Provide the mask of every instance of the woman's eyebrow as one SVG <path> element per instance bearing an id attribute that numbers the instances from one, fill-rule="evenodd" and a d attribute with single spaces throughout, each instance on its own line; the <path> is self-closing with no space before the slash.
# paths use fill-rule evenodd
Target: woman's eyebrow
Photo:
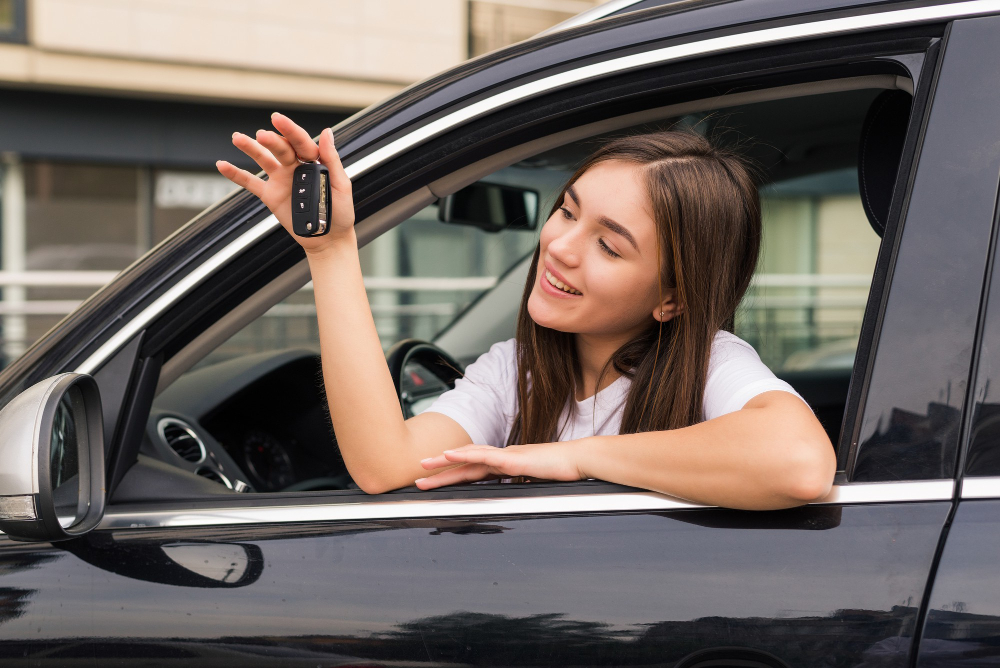
<path id="1" fill-rule="evenodd" d="M 580 206 L 580 200 L 573 187 L 569 186 L 566 191 L 566 192 L 578 207 Z"/>
<path id="2" fill-rule="evenodd" d="M 599 216 L 598 222 L 609 230 L 622 236 L 632 245 L 635 250 L 639 250 L 636 242 L 632 234 L 623 226 L 611 219 L 605 216 Z M 572 186 L 566 188 L 566 193 L 574 202 L 579 208 L 580 204 L 579 197 Z"/>
<path id="3" fill-rule="evenodd" d="M 605 216 L 600 216 L 597 221 L 603 226 L 607 228 L 611 231 L 620 235 L 626 239 L 631 244 L 635 250 L 639 250 L 636 242 L 633 236 L 625 227 Z"/>

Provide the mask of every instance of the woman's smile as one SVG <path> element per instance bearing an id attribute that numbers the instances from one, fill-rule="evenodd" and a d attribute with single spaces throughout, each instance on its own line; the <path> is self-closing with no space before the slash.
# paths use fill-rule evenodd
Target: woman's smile
<path id="1" fill-rule="evenodd" d="M 555 271 L 550 269 L 547 264 L 541 268 L 540 275 L 540 282 L 544 291 L 559 297 L 582 296 L 582 292 L 562 279 Z"/>

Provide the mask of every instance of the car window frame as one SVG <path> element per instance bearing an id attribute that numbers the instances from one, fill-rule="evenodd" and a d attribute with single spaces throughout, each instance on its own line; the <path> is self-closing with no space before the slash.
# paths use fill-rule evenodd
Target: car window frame
<path id="1" fill-rule="evenodd" d="M 220 504 L 231 507 L 236 500 L 240 506 L 250 507 L 290 507 L 330 505 L 332 507 L 346 507 L 346 504 L 336 502 L 337 494 L 328 492 L 304 493 L 279 498 L 280 494 L 261 495 L 265 498 L 259 501 L 246 498 L 227 497 L 223 500 L 198 500 L 198 504 L 205 503 L 206 509 Z M 854 490 L 837 488 L 824 503 L 841 503 L 848 499 L 853 499 L 857 502 L 863 502 L 867 499 L 873 502 L 883 502 L 887 500 L 898 500 L 905 496 L 910 500 L 914 500 L 909 492 L 904 492 L 902 487 L 890 485 L 868 485 L 861 487 L 856 486 Z M 691 508 L 699 506 L 644 490 L 618 490 L 613 494 L 627 494 L 631 499 L 630 503 L 638 509 L 649 509 L 673 507 Z M 949 495 L 953 481 L 930 481 L 926 484 L 907 487 L 922 499 L 934 499 L 945 498 Z M 578 497 L 593 495 L 593 485 L 585 486 L 589 491 L 583 492 L 584 487 L 577 483 L 558 483 L 558 494 L 551 494 L 551 488 L 546 490 L 547 498 L 553 498 L 557 496 Z M 389 494 L 367 497 L 362 504 L 386 502 L 403 503 L 412 509 L 414 501 L 408 498 L 404 500 L 405 490 L 398 490 Z M 475 486 L 474 494 L 493 496 L 499 492 L 484 489 L 488 486 Z M 506 501 L 495 506 L 498 512 L 515 512 L 511 503 Z M 470 501 L 465 490 L 452 490 L 448 493 L 453 496 L 465 496 L 459 504 L 466 504 Z M 407 198 L 412 198 L 420 189 L 398 199 L 391 200 L 390 207 L 406 202 Z M 123 514 L 129 516 L 126 508 L 117 509 L 113 507 L 109 509 L 109 518 Z M 424 204 L 426 196 L 421 196 L 416 207 L 410 202 L 407 210 L 414 210 Z M 370 211 L 365 220 L 378 218 L 382 208 Z M 150 502 L 150 506 L 159 506 L 163 512 L 168 512 L 169 503 L 165 505 Z M 544 490 L 535 483 L 524 486 L 540 492 Z M 540 507 L 537 501 L 532 504 L 533 512 L 539 511 Z M 335 502 L 325 504 L 311 503 L 323 499 Z M 262 228 L 268 221 L 257 223 L 254 229 Z M 383 220 L 376 225 L 383 226 L 392 224 Z M 453 500 L 438 496 L 437 500 L 453 502 Z M 420 496 L 426 498 L 428 492 L 418 492 Z M 505 491 L 498 496 L 503 497 L 511 492 Z M 482 512 L 486 510 L 483 506 L 476 504 Z M 947 485 L 939 484 L 935 486 L 935 482 L 947 482 Z M 191 510 L 191 503 L 186 503 L 187 510 Z M 358 494 L 352 491 L 353 498 L 357 498 Z M 514 497 L 527 497 L 522 493 Z M 529 492 L 533 499 L 536 492 Z M 599 485 L 611 485 L 598 481 Z M 146 512 L 136 508 L 134 512 Z M 357 505 L 357 500 L 348 503 Z"/>
<path id="2" fill-rule="evenodd" d="M 988 286 L 991 244 L 996 235 L 998 186 L 994 164 L 983 165 L 981 146 L 992 144 L 990 136 L 997 136 L 990 119 L 996 100 L 984 95 L 963 96 L 970 78 L 986 90 L 997 90 L 982 82 L 982 68 L 996 52 L 992 38 L 1000 18 L 990 15 L 951 22 L 944 36 L 934 77 L 927 77 L 929 97 L 925 119 L 917 132 L 915 159 L 906 182 L 897 178 L 897 190 L 904 186 L 904 193 L 893 198 L 894 217 L 889 222 L 900 227 L 887 271 L 892 284 L 884 297 L 863 387 L 865 395 L 855 407 L 863 414 L 855 421 L 846 481 L 868 483 L 892 480 L 949 479 L 963 485 L 962 459 L 970 434 L 978 344 L 982 335 L 984 299 Z M 907 386 L 922 387 L 922 399 L 928 402 L 926 415 L 906 416 L 915 409 L 904 404 L 909 389 L 893 378 L 892 370 L 915 356 L 909 340 L 902 345 L 889 344 L 887 355 L 875 350 L 891 322 L 890 336 L 906 336 L 920 326 L 925 347 L 933 340 L 938 346 L 933 374 L 920 376 Z M 960 193 L 967 182 L 977 189 L 967 193 L 946 212 L 939 208 L 941 183 L 950 184 L 947 193 Z M 860 440 L 871 433 L 885 437 L 865 442 L 871 454 L 864 469 L 858 463 Z M 903 414 L 900 425 L 909 419 L 926 419 L 927 426 L 895 431 L 895 412 Z M 942 221 L 961 228 L 961 235 L 952 230 L 948 239 L 969 240 L 962 248 L 942 237 Z M 922 314 L 928 307 L 924 300 L 931 299 L 935 318 L 914 315 L 912 304 L 920 302 Z M 958 174 L 947 166 L 960 164 L 978 171 Z M 913 461 L 927 460 L 915 466 L 906 462 L 903 452 Z M 948 392 L 957 395 L 955 400 L 945 394 L 946 380 Z M 946 420 L 939 415 L 945 411 L 952 413 Z M 961 263 L 946 260 L 961 257 Z M 952 321 L 958 329 L 947 329 Z"/>

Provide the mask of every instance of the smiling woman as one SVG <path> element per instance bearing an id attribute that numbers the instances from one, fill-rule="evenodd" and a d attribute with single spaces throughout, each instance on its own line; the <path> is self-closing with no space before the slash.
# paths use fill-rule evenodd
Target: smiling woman
<path id="1" fill-rule="evenodd" d="M 835 464 L 831 443 L 809 407 L 788 384 L 774 377 L 749 345 L 731 333 L 735 313 L 756 265 L 760 239 L 760 208 L 756 185 L 741 159 L 691 132 L 662 132 L 615 140 L 593 154 L 571 178 L 541 232 L 524 290 L 515 339 L 495 345 L 425 412 L 404 421 L 381 351 L 361 277 L 350 182 L 338 159 L 330 131 L 323 132 L 318 147 L 299 126 L 280 114 L 273 115 L 276 132 L 259 131 L 255 139 L 236 133 L 233 141 L 269 174 L 267 182 L 221 161 L 220 172 L 258 195 L 290 232 L 291 173 L 300 160 L 320 159 L 331 172 L 331 231 L 326 237 L 296 238 L 306 251 L 314 286 L 327 399 L 339 447 L 352 478 L 365 491 L 375 493 L 415 484 L 421 489 L 510 476 L 555 480 L 599 479 L 658 491 L 702 503 L 743 508 L 785 508 L 823 497 L 831 486 Z M 351 356 L 327 354 L 337 350 L 354 350 Z"/>

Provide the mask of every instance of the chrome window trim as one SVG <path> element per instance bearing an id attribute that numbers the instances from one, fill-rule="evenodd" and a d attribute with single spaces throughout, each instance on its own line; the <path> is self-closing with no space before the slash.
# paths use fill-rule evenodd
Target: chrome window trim
<path id="1" fill-rule="evenodd" d="M 498 498 L 440 499 L 387 501 L 350 500 L 342 502 L 260 507 L 241 507 L 174 510 L 108 510 L 99 529 L 124 529 L 243 525 L 275 523 L 406 519 L 438 517 L 442 518 L 625 512 L 643 511 L 652 512 L 713 508 L 654 492 L 625 492 Z M 826 498 L 811 505 L 841 505 L 941 501 L 953 500 L 954 480 L 932 480 L 883 483 L 864 483 L 836 486 Z"/>
<path id="2" fill-rule="evenodd" d="M 676 45 L 593 64 L 544 78 L 503 92 L 468 106 L 421 127 L 345 167 L 346 174 L 352 179 L 416 145 L 476 117 L 534 95 L 592 78 L 643 66 L 734 49 L 833 33 L 959 18 L 1000 12 L 1000 0 L 968 0 L 963 2 L 824 20 L 760 30 Z M 186 276 L 125 325 L 77 368 L 75 372 L 91 374 L 137 333 L 181 297 L 238 253 L 276 227 L 279 222 L 270 215 Z"/>
<path id="3" fill-rule="evenodd" d="M 76 369 L 76 373 L 92 374 L 112 355 L 148 324 L 206 278 L 253 243 L 273 230 L 279 224 L 274 216 L 270 215 L 189 273 L 127 323 L 92 354 Z"/>
<path id="4" fill-rule="evenodd" d="M 351 164 L 346 170 L 351 178 L 370 170 L 394 156 L 450 129 L 500 108 L 543 93 L 587 80 L 636 68 L 752 46 L 758 46 L 804 38 L 899 25 L 937 21 L 1000 11 L 1000 0 L 970 0 L 953 4 L 898 10 L 776 27 L 684 43 L 595 63 L 526 83 L 469 105 L 420 127 Z"/>
<path id="5" fill-rule="evenodd" d="M 977 499 L 1000 498 L 1000 477 L 991 476 L 989 477 L 965 477 L 961 482 L 961 499 Z"/>

